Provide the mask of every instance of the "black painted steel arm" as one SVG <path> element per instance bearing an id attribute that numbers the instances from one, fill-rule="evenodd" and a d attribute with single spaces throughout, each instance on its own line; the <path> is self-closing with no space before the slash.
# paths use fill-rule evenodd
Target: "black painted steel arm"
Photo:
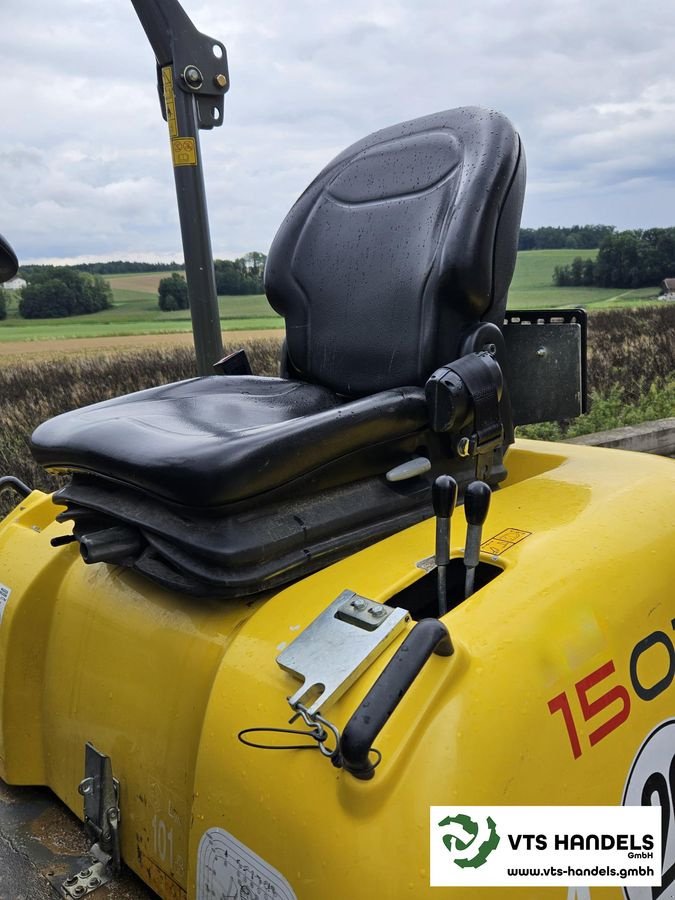
<path id="1" fill-rule="evenodd" d="M 198 131 L 221 125 L 223 120 L 224 96 L 230 85 L 225 47 L 221 42 L 197 31 L 177 0 L 131 0 L 156 57 L 161 110 L 168 126 L 175 181 L 198 370 L 201 375 L 213 374 L 212 367 L 223 355 L 222 341 Z"/>

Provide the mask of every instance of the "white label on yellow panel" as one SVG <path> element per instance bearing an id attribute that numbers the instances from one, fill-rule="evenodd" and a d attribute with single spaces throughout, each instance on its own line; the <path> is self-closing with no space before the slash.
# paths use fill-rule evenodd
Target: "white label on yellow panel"
<path id="1" fill-rule="evenodd" d="M 284 877 L 249 848 L 221 828 L 211 828 L 204 833 L 199 846 L 197 868 L 197 900 L 212 900 L 216 898 L 254 898 L 258 900 L 297 900 L 296 895 Z"/>
<path id="2" fill-rule="evenodd" d="M 0 583 L 0 622 L 1 624 L 4 615 L 5 609 L 11 593 L 11 589 L 5 585 Z"/>

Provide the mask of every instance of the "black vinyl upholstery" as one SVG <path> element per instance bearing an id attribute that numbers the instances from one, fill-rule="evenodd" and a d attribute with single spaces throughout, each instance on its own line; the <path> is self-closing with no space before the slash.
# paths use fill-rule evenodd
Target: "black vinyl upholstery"
<path id="1" fill-rule="evenodd" d="M 265 273 L 266 291 L 272 306 L 286 318 L 288 360 L 297 376 L 353 397 L 405 385 L 422 385 L 436 368 L 456 358 L 463 330 L 480 320 L 502 324 L 508 288 L 514 270 L 526 167 L 519 139 L 508 119 L 495 112 L 471 107 L 442 112 L 379 131 L 351 146 L 330 163 L 296 202 L 277 234 L 269 254 Z"/>
<path id="2" fill-rule="evenodd" d="M 18 268 L 18 261 L 12 249 L 5 239 L 0 234 L 0 284 L 12 279 L 16 275 Z"/>
<path id="3" fill-rule="evenodd" d="M 358 449 L 398 439 L 428 426 L 421 388 L 435 368 L 456 358 L 466 327 L 482 320 L 502 320 L 515 259 L 525 168 L 519 140 L 507 118 L 490 111 L 466 108 L 440 113 L 380 131 L 352 146 L 328 165 L 297 202 L 278 231 L 267 262 L 266 285 L 270 301 L 286 318 L 287 352 L 297 380 L 291 381 L 250 377 L 203 378 L 144 391 L 60 416 L 40 426 L 33 435 L 33 455 L 47 467 L 100 474 L 172 502 L 195 507 L 219 507 L 275 488 Z"/>
<path id="4" fill-rule="evenodd" d="M 307 475 L 344 456 L 369 447 L 379 447 L 384 469 L 391 464 L 390 445 L 426 428 L 427 420 L 426 405 L 422 389 L 395 389 L 349 403 L 323 387 L 286 380 L 248 376 L 212 377 L 194 379 L 147 390 L 61 415 L 40 426 L 33 435 L 34 456 L 46 466 L 99 474 L 173 503 L 200 509 L 218 508 L 260 494 Z"/>
<path id="5" fill-rule="evenodd" d="M 431 483 L 438 474 L 451 471 L 462 487 L 475 476 L 474 461 L 457 456 L 457 436 L 432 430 L 423 386 L 434 370 L 499 338 L 515 260 L 526 169 L 519 139 L 508 120 L 495 112 L 466 108 L 439 113 L 380 131 L 352 146 L 330 163 L 299 199 L 280 228 L 270 251 L 264 279 L 269 301 L 286 319 L 286 347 L 281 379 L 237 375 L 199 378 L 147 390 L 64 414 L 38 427 L 31 440 L 34 457 L 47 468 L 74 473 L 72 482 L 55 495 L 87 560 L 119 562 L 163 585 L 198 595 L 240 596 L 279 586 L 431 514 Z M 511 427 L 503 429 L 485 476 L 493 486 L 505 477 L 503 454 L 513 435 Z M 428 460 L 427 470 L 403 482 L 384 477 L 392 468 L 419 456 Z M 507 390 L 499 402 L 508 408 Z"/>

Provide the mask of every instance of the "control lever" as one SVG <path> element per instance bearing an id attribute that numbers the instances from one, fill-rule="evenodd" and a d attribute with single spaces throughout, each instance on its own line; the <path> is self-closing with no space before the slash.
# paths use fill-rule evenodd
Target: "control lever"
<path id="1" fill-rule="evenodd" d="M 465 599 L 469 598 L 474 592 L 475 571 L 479 563 L 482 534 L 482 528 L 488 513 L 491 497 L 490 487 L 483 481 L 473 481 L 466 489 L 464 497 L 464 506 L 467 523 L 467 531 L 464 561 L 466 570 L 465 583 Z"/>
<path id="2" fill-rule="evenodd" d="M 448 475 L 440 475 L 434 482 L 432 488 L 432 497 L 433 507 L 436 518 L 436 532 L 435 561 L 437 569 L 437 585 L 439 618 L 447 612 L 447 569 L 450 559 L 449 553 L 450 537 L 450 520 L 457 501 L 458 488 L 456 480 Z"/>

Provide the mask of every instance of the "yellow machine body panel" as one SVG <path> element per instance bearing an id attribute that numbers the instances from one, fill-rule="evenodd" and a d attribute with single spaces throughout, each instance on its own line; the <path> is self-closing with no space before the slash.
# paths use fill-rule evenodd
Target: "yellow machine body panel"
<path id="1" fill-rule="evenodd" d="M 54 549 L 49 540 L 68 531 L 54 520 L 57 509 L 46 495 L 32 493 L 0 526 L 0 584 L 9 590 L 0 621 L 0 775 L 11 784 L 46 784 L 80 817 L 85 742 L 109 756 L 120 785 L 122 858 L 163 898 L 212 898 L 207 885 L 218 849 L 243 846 L 240 866 L 250 857 L 257 878 L 264 863 L 272 874 L 260 897 L 281 897 L 286 881 L 296 898 L 465 896 L 463 889 L 429 888 L 429 806 L 434 805 L 620 805 L 632 762 L 647 735 L 675 714 L 675 574 L 673 465 L 669 460 L 613 451 L 519 441 L 508 457 L 509 479 L 493 498 L 483 537 L 483 560 L 503 571 L 444 617 L 456 650 L 451 657 L 431 656 L 376 741 L 381 760 L 371 781 L 358 780 L 315 750 L 262 750 L 245 745 L 237 736 L 246 729 L 287 728 L 291 712 L 286 700 L 300 685 L 275 659 L 343 590 L 396 606 L 396 595 L 425 574 L 434 545 L 434 523 L 428 519 L 273 594 L 253 601 L 200 601 L 164 591 L 120 567 L 83 565 L 75 543 Z M 341 730 L 401 642 L 411 623 L 323 715 Z M 451 555 L 461 557 L 467 528 L 458 511 L 452 521 Z M 542 887 L 509 889 L 512 898 L 540 898 Z M 622 897 L 620 888 L 593 888 L 591 900 Z M 296 742 L 292 736 L 259 732 L 260 743 Z M 498 897 L 501 889 L 475 888 L 471 898 Z M 566 888 L 545 888 L 548 897 L 576 896 Z"/>

